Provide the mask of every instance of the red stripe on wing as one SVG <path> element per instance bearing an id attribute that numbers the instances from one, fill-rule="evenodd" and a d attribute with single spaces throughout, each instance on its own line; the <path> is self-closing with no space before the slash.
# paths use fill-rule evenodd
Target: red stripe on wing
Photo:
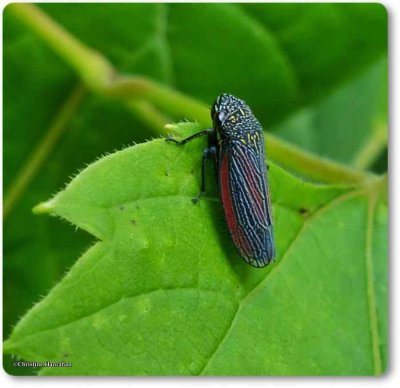
<path id="1" fill-rule="evenodd" d="M 241 227 L 238 225 L 234 208 L 231 195 L 230 185 L 230 181 L 229 160 L 227 154 L 226 154 L 221 158 L 219 175 L 220 183 L 219 181 L 221 199 L 223 206 L 228 227 L 232 238 L 235 244 L 244 255 L 250 255 L 250 248 L 248 240 Z"/>

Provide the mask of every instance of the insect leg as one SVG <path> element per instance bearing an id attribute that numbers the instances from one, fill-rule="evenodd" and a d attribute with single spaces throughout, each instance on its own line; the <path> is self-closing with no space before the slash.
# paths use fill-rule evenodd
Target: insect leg
<path id="1" fill-rule="evenodd" d="M 208 128 L 210 129 L 206 129 L 192 135 L 180 141 L 177 140 L 171 137 L 168 137 L 164 140 L 173 142 L 179 145 L 183 145 L 192 140 L 199 137 L 207 135 L 209 135 L 215 130 L 212 128 Z"/>
<path id="2" fill-rule="evenodd" d="M 217 152 L 217 147 L 213 145 L 208 148 L 207 148 L 203 151 L 202 164 L 201 188 L 201 190 L 199 194 L 195 197 L 192 200 L 193 203 L 197 203 L 202 195 L 204 194 L 206 190 L 205 186 L 207 185 L 205 184 L 206 178 L 206 168 L 207 160 L 211 158 L 211 157 L 215 160 Z"/>

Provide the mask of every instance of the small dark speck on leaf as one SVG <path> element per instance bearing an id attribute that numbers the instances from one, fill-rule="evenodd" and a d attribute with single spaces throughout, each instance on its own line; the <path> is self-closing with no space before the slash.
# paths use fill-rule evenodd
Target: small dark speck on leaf
<path id="1" fill-rule="evenodd" d="M 117 208 L 121 211 L 124 211 L 125 209 L 126 208 L 122 205 L 121 205 Z"/>
<path id="2" fill-rule="evenodd" d="M 302 207 L 301 209 L 300 207 L 298 211 L 301 216 L 306 217 L 308 216 L 309 212 L 309 210 L 305 208 Z"/>
<path id="3" fill-rule="evenodd" d="M 69 357 L 69 353 L 64 353 L 63 356 L 65 358 Z"/>
<path id="4" fill-rule="evenodd" d="M 194 170 L 192 168 L 190 171 L 191 174 L 194 174 Z"/>
<path id="5" fill-rule="evenodd" d="M 136 225 L 136 220 L 130 220 L 130 222 L 132 225 Z"/>

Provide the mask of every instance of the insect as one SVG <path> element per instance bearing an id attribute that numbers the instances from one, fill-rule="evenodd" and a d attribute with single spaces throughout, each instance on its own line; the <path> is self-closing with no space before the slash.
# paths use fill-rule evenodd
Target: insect
<path id="1" fill-rule="evenodd" d="M 203 151 L 201 191 L 198 196 L 194 198 L 192 202 L 197 202 L 202 194 L 205 193 L 205 169 L 207 160 L 213 159 L 217 174 L 220 197 L 223 207 L 228 228 L 232 239 L 241 256 L 252 266 L 261 268 L 269 264 L 275 258 L 275 251 L 272 218 L 266 167 L 265 162 L 264 141 L 262 127 L 247 104 L 242 100 L 229 94 L 221 94 L 212 105 L 211 112 L 213 128 L 203 130 L 181 141 L 176 140 L 170 137 L 165 139 L 182 145 L 196 138 L 203 136 L 208 136 L 208 147 Z"/>

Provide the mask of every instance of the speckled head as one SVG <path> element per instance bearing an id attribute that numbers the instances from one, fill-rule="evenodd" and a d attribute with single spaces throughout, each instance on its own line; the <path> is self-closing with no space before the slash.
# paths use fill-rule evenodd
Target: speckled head
<path id="1" fill-rule="evenodd" d="M 214 128 L 218 130 L 222 136 L 233 138 L 241 136 L 242 132 L 253 127 L 254 121 L 258 123 L 248 105 L 242 100 L 230 94 L 221 94 L 216 100 L 212 106 L 211 112 Z"/>

